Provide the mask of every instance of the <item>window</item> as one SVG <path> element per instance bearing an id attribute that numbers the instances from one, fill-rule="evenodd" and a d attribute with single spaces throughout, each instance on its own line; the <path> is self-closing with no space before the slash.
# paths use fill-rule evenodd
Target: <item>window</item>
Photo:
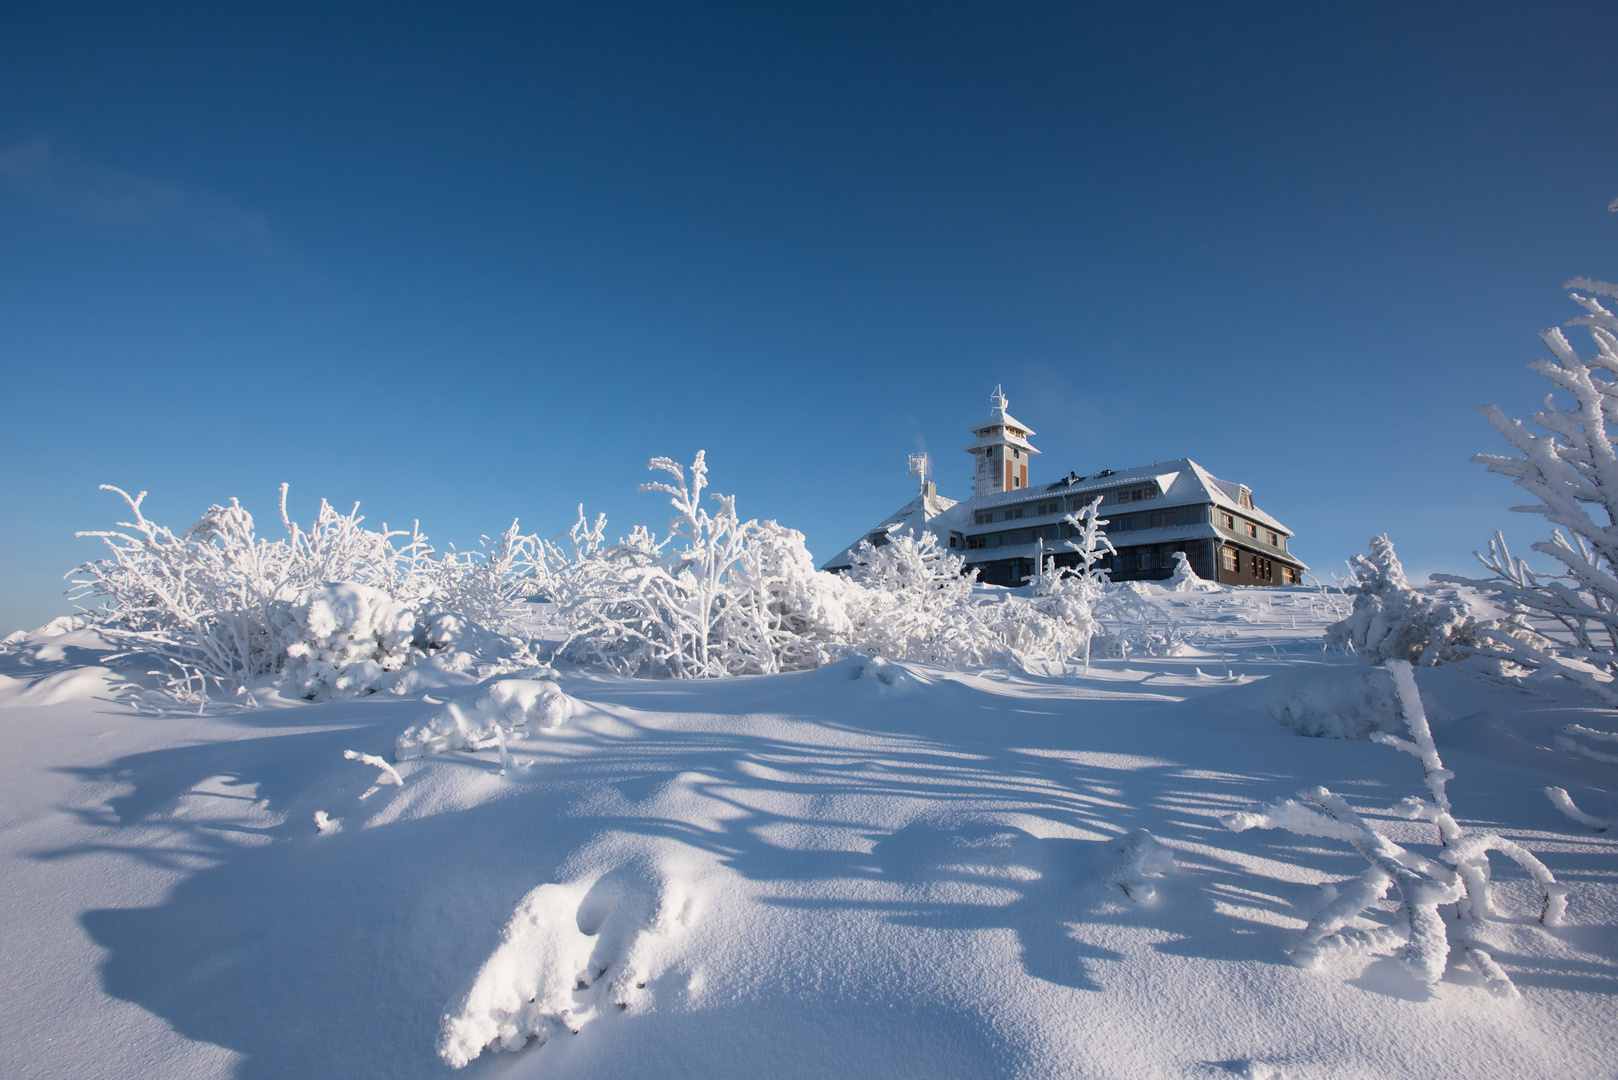
<path id="1" fill-rule="evenodd" d="M 1270 546 L 1278 546 L 1278 535 L 1273 531 L 1267 531 L 1267 541 Z"/>
<path id="2" fill-rule="evenodd" d="M 1151 513 L 1148 517 L 1148 527 L 1153 528 L 1170 527 L 1176 523 L 1176 515 L 1173 510 Z"/>
<path id="3" fill-rule="evenodd" d="M 1225 528 L 1234 532 L 1235 526 L 1234 516 L 1228 513 L 1222 512 L 1219 515 L 1219 522 Z"/>
<path id="4" fill-rule="evenodd" d="M 952 534 L 949 539 L 948 546 L 953 549 L 957 547 L 957 538 Z"/>
<path id="5" fill-rule="evenodd" d="M 1142 570 L 1148 570 L 1153 568 L 1154 562 L 1154 557 L 1152 552 L 1148 551 L 1142 551 L 1138 557 L 1138 568 Z"/>
<path id="6" fill-rule="evenodd" d="M 1253 505 L 1251 491 L 1244 486 L 1240 488 L 1240 492 L 1239 503 L 1243 508 L 1252 509 Z"/>
<path id="7" fill-rule="evenodd" d="M 973 524 L 980 525 L 992 520 L 992 512 L 980 511 L 975 511 L 973 517 Z"/>
<path id="8" fill-rule="evenodd" d="M 1270 560 L 1254 554 L 1249 556 L 1249 566 L 1252 576 L 1259 580 L 1267 581 L 1272 579 L 1272 569 Z"/>
<path id="9" fill-rule="evenodd" d="M 1061 512 L 1062 506 L 1061 499 L 1037 503 L 1035 510 L 1036 515 L 1042 515 L 1053 514 Z"/>
<path id="10" fill-rule="evenodd" d="M 1018 506 L 1009 508 L 1005 511 L 1005 520 L 1020 519 L 1024 517 L 1025 509 L 1023 506 Z"/>
<path id="11" fill-rule="evenodd" d="M 1244 523 L 1245 531 L 1249 537 L 1256 539 L 1258 535 L 1258 530 L 1256 524 L 1250 522 Z"/>
<path id="12" fill-rule="evenodd" d="M 1299 578 L 1298 571 L 1294 568 L 1287 565 L 1282 565 L 1282 580 L 1284 584 L 1294 585 L 1299 583 Z"/>
<path id="13" fill-rule="evenodd" d="M 1239 571 L 1239 552 L 1233 548 L 1226 546 L 1221 548 L 1221 568 L 1228 572 L 1234 573 Z"/>
<path id="14" fill-rule="evenodd" d="M 1109 526 L 1109 531 L 1132 531 L 1135 526 L 1135 515 L 1123 515 L 1113 519 Z"/>
<path id="15" fill-rule="evenodd" d="M 985 536 L 974 536 L 967 538 L 966 545 L 968 549 L 984 549 L 987 545 Z"/>

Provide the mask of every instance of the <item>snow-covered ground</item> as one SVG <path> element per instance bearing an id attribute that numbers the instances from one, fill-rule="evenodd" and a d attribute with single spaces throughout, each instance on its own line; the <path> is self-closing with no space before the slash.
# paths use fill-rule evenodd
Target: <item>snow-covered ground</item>
<path id="1" fill-rule="evenodd" d="M 8 1077 L 378 1077 L 459 1076 L 836 1077 L 1611 1077 L 1618 1048 L 1618 842 L 1559 813 L 1543 790 L 1562 786 L 1586 813 L 1613 818 L 1618 765 L 1557 747 L 1566 724 L 1612 732 L 1618 717 L 1564 686 L 1537 696 L 1454 664 L 1418 672 L 1462 827 L 1491 829 L 1532 849 L 1571 891 L 1564 925 L 1541 927 L 1533 885 L 1511 862 L 1495 859 L 1497 920 L 1478 932 L 1522 997 L 1498 999 L 1461 965 L 1430 991 L 1391 959 L 1338 951 L 1310 971 L 1288 957 L 1323 891 L 1366 868 L 1348 845 L 1275 831 L 1230 832 L 1220 817 L 1321 783 L 1346 796 L 1392 839 L 1426 852 L 1437 847 L 1433 827 L 1384 812 L 1423 786 L 1415 759 L 1364 739 L 1303 737 L 1305 731 L 1400 730 L 1382 674 L 1320 644 L 1333 612 L 1308 589 L 1154 595 L 1194 642 L 1184 655 L 969 673 L 857 659 L 792 674 L 707 681 L 633 680 L 559 666 L 555 673 L 575 712 L 552 731 L 531 725 L 500 747 L 395 760 L 399 734 L 483 692 L 470 685 L 314 705 L 263 694 L 258 707 L 200 715 L 140 713 L 117 700 L 118 668 L 101 667 L 93 633 L 34 640 L 0 655 L 0 1075 Z"/>

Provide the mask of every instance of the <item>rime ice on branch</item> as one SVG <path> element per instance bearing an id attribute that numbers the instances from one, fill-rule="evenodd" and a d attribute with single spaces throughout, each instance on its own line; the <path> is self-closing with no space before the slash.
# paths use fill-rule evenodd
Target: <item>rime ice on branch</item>
<path id="1" fill-rule="evenodd" d="M 1534 499 L 1511 510 L 1543 516 L 1554 528 L 1550 538 L 1531 547 L 1559 564 L 1559 572 L 1539 573 L 1510 552 L 1498 531 L 1486 554 L 1477 554 L 1490 576 L 1476 580 L 1437 574 L 1434 579 L 1470 584 L 1493 593 L 1514 612 L 1559 628 L 1550 636 L 1496 629 L 1480 630 L 1492 655 L 1580 685 L 1610 705 L 1618 706 L 1618 581 L 1618 460 L 1608 427 L 1618 415 L 1618 318 L 1597 297 L 1618 298 L 1618 286 L 1582 278 L 1566 283 L 1587 314 L 1569 324 L 1586 326 L 1597 351 L 1584 360 L 1558 328 L 1540 334 L 1553 356 L 1528 365 L 1551 382 L 1554 390 L 1528 419 L 1545 433 L 1540 435 L 1491 404 L 1479 410 L 1516 450 L 1519 456 L 1477 454 L 1472 460 L 1511 479 Z M 1555 390 L 1572 397 L 1567 408 L 1555 401 Z"/>

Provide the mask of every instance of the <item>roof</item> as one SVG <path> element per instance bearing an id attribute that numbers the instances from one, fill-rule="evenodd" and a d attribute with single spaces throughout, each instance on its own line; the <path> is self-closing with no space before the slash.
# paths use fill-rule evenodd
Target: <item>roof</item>
<path id="1" fill-rule="evenodd" d="M 915 530 L 917 526 L 927 530 L 932 521 L 959 504 L 935 492 L 931 494 L 920 494 L 867 532 L 821 566 L 821 570 L 844 569 L 852 566 L 852 554 L 860 543 L 876 532 L 896 530 Z"/>
<path id="2" fill-rule="evenodd" d="M 1008 426 L 1018 428 L 1024 436 L 1036 434 L 1029 426 L 1011 416 L 1007 410 L 1009 403 L 998 384 L 991 398 L 991 412 L 988 419 L 970 426 L 969 430 L 981 438 L 983 430 L 998 426 Z M 1008 433 L 1004 433 L 1008 439 L 1018 438 Z"/>
<path id="3" fill-rule="evenodd" d="M 1152 480 L 1162 493 L 1149 503 L 1131 504 L 1131 510 L 1210 503 L 1291 537 L 1295 534 L 1266 512 L 1239 504 L 1241 485 L 1218 479 L 1188 457 L 1042 485 L 979 496 L 956 502 L 934 495 L 932 507 L 923 513 L 919 496 L 879 524 L 876 529 L 922 527 L 946 539 L 949 532 L 987 532 L 989 527 L 972 525 L 975 511 L 1035 501 L 1053 494 L 1081 495 Z M 1115 543 L 1129 545 L 1221 536 L 1246 544 L 1250 540 L 1208 524 L 1112 533 Z M 1035 544 L 968 550 L 971 563 L 1033 556 Z M 822 569 L 842 569 L 853 565 L 850 557 L 858 540 L 822 565 Z M 1279 554 L 1280 560 L 1305 565 L 1289 552 Z M 1031 519 L 1016 528 L 1031 526 L 1038 519 Z M 1065 515 L 1048 515 L 1055 522 Z"/>
<path id="4" fill-rule="evenodd" d="M 1029 426 L 1013 417 L 1003 409 L 995 408 L 987 419 L 969 426 L 969 430 L 976 433 L 988 428 L 998 426 L 1008 426 L 1017 428 L 1027 435 L 1037 434 Z"/>

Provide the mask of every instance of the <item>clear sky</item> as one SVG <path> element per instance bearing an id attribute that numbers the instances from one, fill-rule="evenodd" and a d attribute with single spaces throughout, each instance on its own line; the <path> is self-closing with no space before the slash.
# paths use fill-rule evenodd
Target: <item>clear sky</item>
<path id="1" fill-rule="evenodd" d="M 1543 530 L 1505 508 L 1521 500 L 1467 457 L 1504 444 L 1472 410 L 1487 401 L 1524 416 L 1545 389 L 1522 365 L 1544 352 L 1535 333 L 1578 314 L 1559 284 L 1576 275 L 1618 279 L 1618 5 L 1592 4 L 395 4 L 8 4 L 0 18 L 0 633 L 67 611 L 60 575 L 97 551 L 72 531 L 109 526 L 120 506 L 98 483 L 150 490 L 149 515 L 180 528 L 234 494 L 271 530 L 281 480 L 305 519 L 321 496 L 463 546 L 511 521 L 548 536 L 567 527 L 579 502 L 608 513 L 612 533 L 668 518 L 658 496 L 636 494 L 648 457 L 708 451 L 715 488 L 736 494 L 741 512 L 799 527 L 822 560 L 912 496 L 906 454 L 931 450 L 943 494 L 968 495 L 967 431 L 998 382 L 1037 436 L 1036 480 L 1185 456 L 1255 489 L 1257 501 L 1298 533 L 1293 549 L 1323 576 L 1384 530 L 1415 571 L 1463 567 L 1496 526 L 1525 542 Z"/>

